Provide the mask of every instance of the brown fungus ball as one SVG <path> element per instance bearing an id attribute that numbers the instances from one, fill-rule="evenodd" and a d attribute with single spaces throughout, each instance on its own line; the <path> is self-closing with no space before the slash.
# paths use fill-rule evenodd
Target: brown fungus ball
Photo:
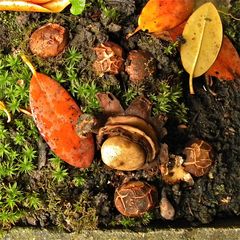
<path id="1" fill-rule="evenodd" d="M 144 79 L 151 76 L 155 74 L 157 69 L 156 62 L 151 53 L 141 50 L 133 50 L 129 52 L 129 54 L 127 60 L 128 63 L 125 69 L 125 70 L 129 75 L 130 81 L 131 81 L 136 84 L 140 84 Z"/>
<path id="2" fill-rule="evenodd" d="M 184 170 L 188 172 L 194 176 L 199 177 L 204 175 L 208 173 L 212 165 L 213 161 L 213 151 L 211 145 L 204 141 L 199 139 L 195 139 L 188 143 L 183 152 L 186 156 L 186 159 L 183 165 L 184 165 Z"/>
<path id="3" fill-rule="evenodd" d="M 109 42 L 102 43 L 100 44 L 96 47 L 94 49 L 96 53 L 97 57 L 94 63 L 93 64 L 93 68 L 97 75 L 102 76 L 105 74 L 103 73 L 108 73 L 113 75 L 117 74 L 122 70 L 123 64 L 124 61 L 122 57 L 123 53 L 122 48 L 117 44 L 109 41 Z"/>
<path id="4" fill-rule="evenodd" d="M 32 34 L 30 38 L 29 45 L 31 52 L 36 55 L 40 57 L 45 58 L 54 57 L 61 53 L 65 48 L 68 42 L 68 31 L 63 27 L 58 24 L 52 23 L 48 23 L 39 28 L 35 31 Z"/>
<path id="5" fill-rule="evenodd" d="M 117 209 L 122 215 L 130 217 L 139 217 L 143 215 L 155 206 L 158 200 L 158 195 L 157 191 L 155 187 L 144 182 L 138 181 L 131 181 L 124 184 L 117 188 L 115 192 L 114 199 L 115 205 Z"/>

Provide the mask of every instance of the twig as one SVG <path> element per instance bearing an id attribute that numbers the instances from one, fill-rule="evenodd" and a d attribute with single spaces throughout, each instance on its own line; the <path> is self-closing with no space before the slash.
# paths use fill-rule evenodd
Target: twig
<path id="1" fill-rule="evenodd" d="M 46 144 L 41 137 L 40 137 L 37 144 L 38 144 L 38 170 L 42 170 L 40 169 L 46 165 L 47 158 L 46 154 L 47 156 L 47 152 L 46 150 L 47 146 Z"/>
<path id="2" fill-rule="evenodd" d="M 240 21 L 240 18 L 237 18 L 230 13 L 227 13 L 220 10 L 218 10 L 218 12 L 231 17 L 233 19 L 237 21 Z"/>

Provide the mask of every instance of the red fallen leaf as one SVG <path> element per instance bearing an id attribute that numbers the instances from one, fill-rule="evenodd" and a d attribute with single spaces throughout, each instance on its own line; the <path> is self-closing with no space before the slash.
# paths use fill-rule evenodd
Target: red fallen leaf
<path id="1" fill-rule="evenodd" d="M 186 24 L 186 21 L 184 21 L 184 22 L 171 29 L 167 30 L 169 31 L 165 31 L 158 33 L 153 33 L 153 35 L 157 38 L 159 38 L 166 41 L 173 42 L 177 41 L 177 40 L 181 35 L 182 37 L 183 30 Z"/>
<path id="2" fill-rule="evenodd" d="M 127 35 L 127 38 L 131 37 L 135 33 L 140 30 L 147 30 L 151 33 L 158 34 L 173 28 L 179 25 L 189 17 L 193 10 L 195 0 L 149 0 L 142 10 L 142 11 L 138 19 L 138 27 L 134 32 Z"/>
<path id="3" fill-rule="evenodd" d="M 52 150 L 57 156 L 71 165 L 81 168 L 85 168 L 89 167 L 93 160 L 95 149 L 93 137 L 90 133 L 87 137 L 81 138 L 76 133 L 75 129 L 78 119 L 82 113 L 80 109 L 65 89 L 58 83 L 46 75 L 41 73 L 35 72 L 30 83 L 30 106 L 34 120 L 41 134 Z"/>
<path id="4" fill-rule="evenodd" d="M 173 41 L 173 42 L 177 41 L 177 37 L 178 39 L 181 35 L 182 37 L 183 30 L 186 24 L 186 21 L 184 21 L 184 22 L 172 29 L 168 31 L 169 36 L 171 41 Z"/>
<path id="5" fill-rule="evenodd" d="M 207 71 L 206 75 L 208 76 L 212 76 L 222 80 L 234 80 L 237 76 L 240 77 L 240 60 L 239 55 L 231 42 L 228 38 L 228 37 L 224 35 L 222 46 L 216 60 L 209 70 Z"/>

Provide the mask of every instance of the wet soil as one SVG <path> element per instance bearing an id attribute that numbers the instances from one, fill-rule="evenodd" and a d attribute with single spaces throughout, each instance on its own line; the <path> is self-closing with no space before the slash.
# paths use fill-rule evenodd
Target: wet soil
<path id="1" fill-rule="evenodd" d="M 188 114 L 187 130 L 180 131 L 178 127 L 179 121 L 170 116 L 166 124 L 168 135 L 162 141 L 168 144 L 171 153 L 180 154 L 188 140 L 194 138 L 200 138 L 211 144 L 214 150 L 214 165 L 208 175 L 194 179 L 195 183 L 192 187 L 185 183 L 169 186 L 163 183 L 158 170 L 148 171 L 137 171 L 130 173 L 117 172 L 108 168 L 101 162 L 98 152 L 93 164 L 88 170 L 79 170 L 65 164 L 70 174 L 64 183 L 57 184 L 51 183 L 49 179 L 51 164 L 47 162 L 41 170 L 34 171 L 31 175 L 19 179 L 24 186 L 40 193 L 43 199 L 48 201 L 48 208 L 36 211 L 19 223 L 23 225 L 34 225 L 43 227 L 58 225 L 69 231 L 76 230 L 76 226 L 80 228 L 113 228 L 119 226 L 123 218 L 114 207 L 113 198 L 115 188 L 121 184 L 125 177 L 144 180 L 154 184 L 159 190 L 164 186 L 167 191 L 167 195 L 176 210 L 175 220 L 187 220 L 192 225 L 212 222 L 214 220 L 225 217 L 229 218 L 239 216 L 240 212 L 240 108 L 240 79 L 231 82 L 219 81 L 215 79 L 212 87 L 217 96 L 212 94 L 204 88 L 204 78 L 195 79 L 195 86 L 196 94 L 191 96 L 188 93 L 188 74 L 183 74 L 179 78 L 179 73 L 182 69 L 179 54 L 176 50 L 171 56 L 163 51 L 170 44 L 141 31 L 127 41 L 125 37 L 127 33 L 132 31 L 136 26 L 138 16 L 145 1 L 129 1 L 107 0 L 107 7 L 115 7 L 119 13 L 117 20 L 113 21 L 104 15 L 98 6 L 93 5 L 80 17 L 71 16 L 68 9 L 59 14 L 18 13 L 16 22 L 19 30 L 15 32 L 6 24 L 0 25 L 0 48 L 2 53 L 7 54 L 16 51 L 17 47 L 12 45 L 7 39 L 19 38 L 23 40 L 19 47 L 30 55 L 27 43 L 30 33 L 39 26 L 47 22 L 57 22 L 68 28 L 70 35 L 69 47 L 74 47 L 84 55 L 77 67 L 82 79 L 93 79 L 102 86 L 109 85 L 116 96 L 121 96 L 121 89 L 126 89 L 129 83 L 127 74 L 123 72 L 116 76 L 106 75 L 99 79 L 92 70 L 92 63 L 95 58 L 93 48 L 98 44 L 108 40 L 118 43 L 123 49 L 126 57 L 127 52 L 133 49 L 149 50 L 157 61 L 158 74 L 150 79 L 151 84 L 146 88 L 138 89 L 140 94 L 154 89 L 154 85 L 163 79 L 168 80 L 172 83 L 183 81 L 184 97 L 183 101 L 189 109 Z M 63 68 L 64 54 L 56 58 L 43 61 L 32 55 L 32 60 L 38 67 L 40 71 L 52 73 Z M 82 211 L 86 212 L 86 221 L 80 225 L 75 224 L 81 216 L 77 214 L 73 216 L 73 201 L 79 201 L 82 205 Z M 72 177 L 84 173 L 86 182 L 83 187 L 78 188 L 72 185 Z M 158 208 L 153 210 L 151 218 L 159 226 L 167 222 L 160 217 Z M 134 225 L 139 227 L 145 223 L 141 220 L 136 219 Z M 92 215 L 98 219 L 96 225 L 92 226 L 91 219 Z M 67 82 L 62 84 L 67 89 L 69 85 Z M 44 146 L 41 151 L 50 152 Z M 117 85 L 121 86 L 115 90 L 112 86 Z M 54 198 L 51 209 L 49 202 Z M 71 222 L 65 221 L 68 216 Z M 63 212 L 60 217 L 59 211 Z"/>

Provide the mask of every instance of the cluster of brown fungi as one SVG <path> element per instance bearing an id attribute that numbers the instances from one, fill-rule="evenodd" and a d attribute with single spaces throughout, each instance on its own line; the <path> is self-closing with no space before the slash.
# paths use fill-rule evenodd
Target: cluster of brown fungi
<path id="1" fill-rule="evenodd" d="M 102 114 L 101 118 L 86 114 L 82 114 L 76 127 L 79 136 L 83 137 L 91 132 L 96 133 L 97 145 L 101 152 L 102 161 L 110 168 L 120 171 L 125 171 L 148 170 L 154 168 L 158 168 L 161 174 L 162 180 L 167 184 L 175 184 L 181 181 L 184 181 L 191 185 L 194 184 L 193 177 L 199 177 L 208 173 L 213 162 L 213 152 L 211 146 L 203 140 L 195 139 L 188 143 L 183 151 L 181 156 L 169 154 L 167 144 L 160 142 L 167 133 L 164 127 L 166 119 L 160 116 L 152 117 L 151 112 L 151 102 L 143 96 L 137 97 L 125 111 L 119 101 L 112 93 L 98 93 L 97 97 L 102 108 Z M 111 42 L 106 42 L 100 44 L 94 48 L 96 55 L 96 59 L 92 66 L 98 76 L 102 76 L 106 73 L 111 74 L 117 74 L 124 69 L 129 74 L 129 78 L 134 84 L 138 84 L 146 78 L 155 74 L 156 70 L 156 62 L 150 53 L 140 50 L 134 50 L 130 51 L 124 67 L 123 51 L 121 47 L 115 43 Z M 174 218 L 175 210 L 168 199 L 164 190 L 159 194 L 156 187 L 146 182 L 133 180 L 127 180 L 121 186 L 116 189 L 114 199 L 116 208 L 121 214 L 131 217 L 137 217 L 141 216 L 154 207 L 159 207 L 160 211 L 162 217 L 169 220 Z M 44 58 L 55 56 L 62 52 L 67 44 L 68 34 L 66 30 L 57 24 L 47 24 L 35 31 L 30 38 L 30 48 L 33 53 Z"/>
<path id="2" fill-rule="evenodd" d="M 151 117 L 151 102 L 143 96 L 137 97 L 125 111 L 116 97 L 110 93 L 98 93 L 97 96 L 103 111 L 104 116 L 99 119 L 91 115 L 83 114 L 80 118 L 77 127 L 77 131 L 80 136 L 83 136 L 90 132 L 95 132 L 97 135 L 97 145 L 101 152 L 102 161 L 110 168 L 120 171 L 125 171 L 148 170 L 154 168 L 159 168 L 163 181 L 167 184 L 175 184 L 181 181 L 185 181 L 190 185 L 194 184 L 193 177 L 198 177 L 208 173 L 212 164 L 212 149 L 210 145 L 204 141 L 196 139 L 187 144 L 181 156 L 169 155 L 167 144 L 161 144 L 161 139 L 166 135 L 166 129 L 164 128 L 165 120 L 161 117 Z M 146 182 L 127 179 L 121 186 L 116 189 L 114 198 L 116 207 L 121 214 L 131 217 L 139 217 L 154 207 L 159 206 L 162 217 L 169 220 L 173 219 L 175 211 L 173 207 L 166 197 L 166 193 L 162 189 L 161 196 L 160 205 L 158 205 L 158 194 L 156 187 Z"/>
<path id="3" fill-rule="evenodd" d="M 102 161 L 108 166 L 113 169 L 123 171 L 147 170 L 157 166 L 160 170 L 163 181 L 168 184 L 175 184 L 183 180 L 192 186 L 194 183 L 193 177 L 199 177 L 208 173 L 211 167 L 213 160 L 213 152 L 211 146 L 203 140 L 195 139 L 188 143 L 183 151 L 182 156 L 169 155 L 167 144 L 160 144 L 161 140 L 168 133 L 164 127 L 165 121 L 161 116 L 151 117 L 151 102 L 143 96 L 136 98 L 125 111 L 118 100 L 110 93 L 99 93 L 97 97 L 104 112 L 107 117 L 104 125 L 98 124 L 99 120 L 90 121 L 97 134 L 97 144 L 101 152 Z M 141 216 L 148 211 L 158 205 L 162 217 L 169 220 L 174 218 L 175 210 L 167 198 L 163 188 L 160 201 L 158 204 L 158 193 L 156 187 L 146 182 L 132 180 L 128 180 L 116 189 L 114 199 L 116 207 L 121 214 L 131 217 L 137 217 Z M 106 42 L 99 45 L 95 48 L 97 58 L 94 63 L 93 67 L 96 73 L 101 76 L 106 73 L 113 74 L 117 74 L 124 69 L 123 51 L 119 45 L 111 42 Z M 129 80 L 135 84 L 139 84 L 146 78 L 155 74 L 157 69 L 155 60 L 149 52 L 141 50 L 133 50 L 129 52 L 125 65 L 125 70 L 129 76 Z M 80 121 L 80 136 L 85 128 L 90 129 L 86 121 Z"/>

